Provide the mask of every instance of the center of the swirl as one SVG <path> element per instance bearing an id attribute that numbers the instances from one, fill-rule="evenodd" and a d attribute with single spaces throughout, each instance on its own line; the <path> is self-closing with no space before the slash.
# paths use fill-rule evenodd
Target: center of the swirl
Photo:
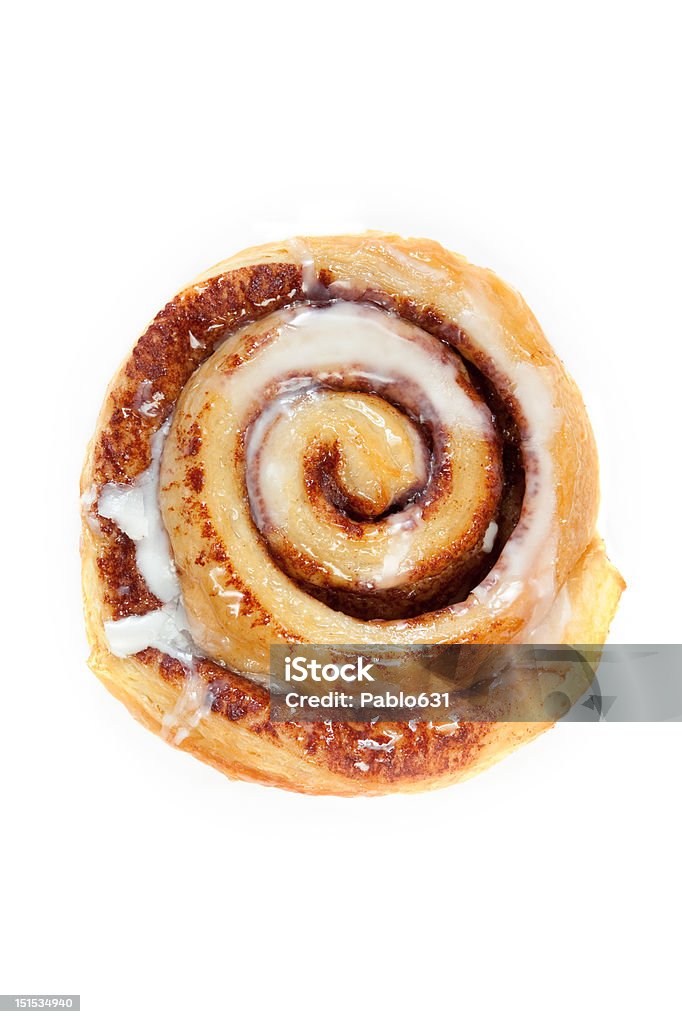
<path id="1" fill-rule="evenodd" d="M 243 407 L 257 385 L 261 396 L 246 430 L 245 481 L 252 519 L 276 563 L 310 592 L 361 617 L 392 615 L 423 600 L 437 602 L 466 585 L 481 552 L 500 495 L 500 450 L 489 413 L 456 353 L 433 337 L 395 317 L 373 309 L 342 304 L 322 309 L 307 309 L 287 322 L 228 379 L 231 401 Z"/>
<path id="2" fill-rule="evenodd" d="M 315 500 L 315 491 L 323 492 L 333 506 L 350 517 L 360 520 L 376 519 L 401 507 L 428 484 L 430 464 L 430 453 L 422 433 L 407 416 L 378 396 L 319 390 L 310 406 L 306 426 L 311 432 L 304 458 L 304 477 L 309 498 Z"/>

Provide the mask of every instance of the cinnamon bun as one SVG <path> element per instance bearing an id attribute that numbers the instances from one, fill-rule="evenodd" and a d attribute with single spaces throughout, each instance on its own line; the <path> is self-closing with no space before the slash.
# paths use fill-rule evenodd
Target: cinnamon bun
<path id="1" fill-rule="evenodd" d="M 153 320 L 111 382 L 87 456 L 81 482 L 83 582 L 91 669 L 144 725 L 231 776 L 307 792 L 346 795 L 429 789 L 467 778 L 549 727 L 547 722 L 460 721 L 450 729 L 430 723 L 275 722 L 269 715 L 268 668 L 271 644 L 417 645 L 542 643 L 603 643 L 624 585 L 596 532 L 598 469 L 594 439 L 580 394 L 521 296 L 494 275 L 426 240 L 370 233 L 360 236 L 301 238 L 248 250 L 212 268 L 182 290 Z"/>

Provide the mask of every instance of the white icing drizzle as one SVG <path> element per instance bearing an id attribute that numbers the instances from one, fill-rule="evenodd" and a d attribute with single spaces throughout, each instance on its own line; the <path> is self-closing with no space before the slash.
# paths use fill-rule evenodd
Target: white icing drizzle
<path id="1" fill-rule="evenodd" d="M 167 604 L 180 596 L 180 588 L 167 534 L 162 519 L 158 496 L 160 462 L 164 444 L 170 425 L 170 417 L 151 438 L 151 461 L 149 467 L 130 484 L 106 484 L 102 489 L 97 509 L 101 516 L 115 522 L 124 533 L 135 541 L 138 568 L 153 594 Z"/>
<path id="2" fill-rule="evenodd" d="M 177 746 L 181 744 L 188 736 L 210 712 L 215 697 L 200 674 L 191 663 L 186 669 L 186 677 L 181 694 L 171 711 L 162 718 L 161 737 Z"/>
<path id="3" fill-rule="evenodd" d="M 159 391 L 154 391 L 150 399 L 142 403 L 139 407 L 139 411 L 145 416 L 149 418 L 156 418 L 159 414 L 161 410 L 161 404 L 165 397 L 163 392 Z"/>
<path id="4" fill-rule="evenodd" d="M 85 490 L 81 496 L 81 506 L 86 517 L 90 528 L 96 536 L 101 537 L 102 531 L 96 514 L 94 514 L 94 509 L 97 502 L 97 486 L 93 484 Z"/>
<path id="5" fill-rule="evenodd" d="M 459 728 L 459 720 L 454 718 L 451 722 L 440 723 L 433 726 L 434 730 L 435 731 L 445 735 L 453 735 Z"/>
<path id="6" fill-rule="evenodd" d="M 465 294 L 465 305 L 458 317 L 458 324 L 492 360 L 499 375 L 508 380 L 525 422 L 525 431 L 521 439 L 526 477 L 526 488 L 520 520 L 493 569 L 472 594 L 473 599 L 495 614 L 505 609 L 529 586 L 534 592 L 534 609 L 530 629 L 544 618 L 555 596 L 556 533 L 554 519 L 556 504 L 554 475 L 550 447 L 557 424 L 557 411 L 554 407 L 543 369 L 514 359 L 506 347 L 501 328 L 480 289 L 472 290 Z"/>
<path id="7" fill-rule="evenodd" d="M 192 662 L 194 646 L 181 598 L 179 597 L 159 608 L 143 615 L 133 615 L 103 623 L 108 645 L 112 653 L 120 657 L 126 657 L 151 647 L 176 658 L 188 667 Z"/>
<path id="8" fill-rule="evenodd" d="M 159 416 L 165 396 L 163 392 L 154 388 L 153 382 L 149 380 L 144 380 L 138 387 L 132 403 L 134 409 L 146 418 L 151 419 L 155 419 Z"/>
<path id="9" fill-rule="evenodd" d="M 411 270 L 419 274 L 430 278 L 441 284 L 447 281 L 448 277 L 446 271 L 440 268 L 432 266 L 428 260 L 416 252 L 406 253 L 394 246 L 383 241 L 381 245 L 382 250 L 386 252 L 394 259 Z"/>
<path id="10" fill-rule="evenodd" d="M 325 288 L 321 284 L 316 273 L 314 257 L 310 249 L 302 238 L 295 237 L 289 240 L 287 244 L 292 256 L 301 263 L 302 289 L 304 298 L 311 300 L 320 300 L 328 297 Z"/>
<path id="11" fill-rule="evenodd" d="M 492 551 L 499 527 L 496 522 L 492 521 L 489 525 L 484 536 L 482 547 L 482 549 L 485 553 L 489 553 Z"/>
<path id="12" fill-rule="evenodd" d="M 384 733 L 390 738 L 382 743 L 371 738 L 361 739 L 357 741 L 357 748 L 363 750 L 367 750 L 389 752 L 393 750 L 401 738 L 400 734 L 391 732 Z"/>
<path id="13" fill-rule="evenodd" d="M 130 484 L 108 484 L 103 487 L 98 504 L 98 514 L 116 523 L 120 530 L 134 541 L 137 567 L 151 592 L 164 603 L 162 607 L 141 615 L 133 615 L 104 623 L 104 633 L 111 652 L 118 657 L 128 657 L 150 647 L 170 656 L 182 664 L 186 676 L 180 695 L 173 709 L 163 717 L 161 736 L 178 746 L 209 712 L 213 697 L 196 666 L 196 656 L 201 653 L 191 634 L 169 541 L 162 519 L 158 495 L 161 456 L 171 421 L 170 416 L 151 439 L 151 464 Z"/>
<path id="14" fill-rule="evenodd" d="M 261 450 L 266 436 L 274 422 L 281 416 L 292 417 L 297 402 L 314 392 L 320 386 L 312 377 L 303 376 L 286 380 L 281 384 L 279 395 L 269 402 L 249 429 L 246 448 L 246 482 L 248 494 L 255 496 L 259 491 L 261 482 L 265 482 L 268 490 L 275 497 L 283 493 L 282 465 L 271 460 L 261 467 L 257 465 L 258 461 L 257 457 Z M 264 502 L 254 500 L 252 509 L 257 526 L 262 530 L 265 516 Z M 276 514 L 276 508 L 268 510 L 269 514 Z"/>
<path id="15" fill-rule="evenodd" d="M 209 572 L 209 576 L 219 596 L 225 600 L 225 607 L 233 617 L 238 617 L 240 613 L 240 609 L 245 597 L 243 592 L 232 587 L 225 587 L 219 578 L 225 575 L 225 569 L 220 566 L 216 566 Z"/>
<path id="16" fill-rule="evenodd" d="M 257 358 L 243 363 L 231 376 L 225 385 L 236 410 L 244 409 L 270 381 L 289 374 L 298 367 L 320 382 L 351 378 L 355 366 L 357 376 L 383 384 L 398 384 L 406 380 L 416 382 L 442 421 L 488 437 L 492 433 L 489 419 L 461 386 L 455 363 L 442 364 L 410 338 L 411 327 L 393 315 L 351 302 L 339 301 L 324 308 L 303 307 L 295 311 L 283 322 L 276 341 L 260 351 Z"/>
<path id="17" fill-rule="evenodd" d="M 411 568 L 409 557 L 414 544 L 414 532 L 422 522 L 422 509 L 416 504 L 390 516 L 387 531 L 390 538 L 389 543 L 380 572 L 374 578 L 375 583 L 383 587 L 393 587 L 408 576 Z"/>
<path id="18" fill-rule="evenodd" d="M 97 488 L 95 484 L 91 484 L 83 493 L 81 496 L 81 505 L 85 510 L 90 511 L 95 503 L 97 498 Z"/>

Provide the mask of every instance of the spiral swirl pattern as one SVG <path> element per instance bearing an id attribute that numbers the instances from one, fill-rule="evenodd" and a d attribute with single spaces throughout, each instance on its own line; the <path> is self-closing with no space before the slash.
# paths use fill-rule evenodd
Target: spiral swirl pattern
<path id="1" fill-rule="evenodd" d="M 259 675 L 267 671 L 268 641 L 304 638 L 308 642 L 385 642 L 387 621 L 421 617 L 423 638 L 435 630 L 426 615 L 469 593 L 489 562 L 499 528 L 496 518 L 503 485 L 502 448 L 491 414 L 457 353 L 417 327 L 371 306 L 339 301 L 322 308 L 306 306 L 269 317 L 227 339 L 203 365 L 181 396 L 164 454 L 161 491 L 164 516 L 182 578 L 192 629 L 206 651 L 238 670 Z"/>
<path id="2" fill-rule="evenodd" d="M 389 746 L 366 725 L 360 741 L 368 754 L 358 762 L 355 732 L 330 735 L 265 723 L 269 648 L 272 643 L 391 644 L 503 643 L 538 639 L 559 643 L 577 632 L 582 643 L 602 640 L 622 586 L 594 532 L 598 500 L 596 448 L 580 396 L 521 297 L 497 278 L 430 242 L 376 235 L 296 240 L 241 254 L 206 273 L 177 296 L 150 325 L 110 388 L 84 471 L 84 576 L 93 667 L 147 724 L 163 732 L 179 694 L 187 709 L 183 745 L 231 774 L 325 792 L 371 792 L 440 784 L 468 773 L 541 730 L 488 723 L 475 728 L 396 730 Z M 161 538 L 165 561 L 157 562 L 149 524 Z"/>

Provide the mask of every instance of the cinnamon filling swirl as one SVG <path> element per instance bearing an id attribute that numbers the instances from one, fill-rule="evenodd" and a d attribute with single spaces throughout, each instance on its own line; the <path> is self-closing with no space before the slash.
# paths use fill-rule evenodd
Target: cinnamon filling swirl
<path id="1" fill-rule="evenodd" d="M 518 435 L 492 383 L 467 365 L 452 347 L 392 313 L 371 305 L 339 300 L 326 305 L 305 304 L 272 315 L 231 335 L 199 369 L 180 396 L 163 457 L 160 494 L 163 516 L 180 570 L 188 617 L 201 648 L 227 665 L 257 676 L 267 671 L 267 641 L 304 638 L 311 642 L 348 641 L 350 630 L 359 642 L 378 642 L 388 624 L 412 620 L 429 636 L 428 614 L 462 602 L 485 578 L 518 521 L 524 492 L 518 469 Z"/>

